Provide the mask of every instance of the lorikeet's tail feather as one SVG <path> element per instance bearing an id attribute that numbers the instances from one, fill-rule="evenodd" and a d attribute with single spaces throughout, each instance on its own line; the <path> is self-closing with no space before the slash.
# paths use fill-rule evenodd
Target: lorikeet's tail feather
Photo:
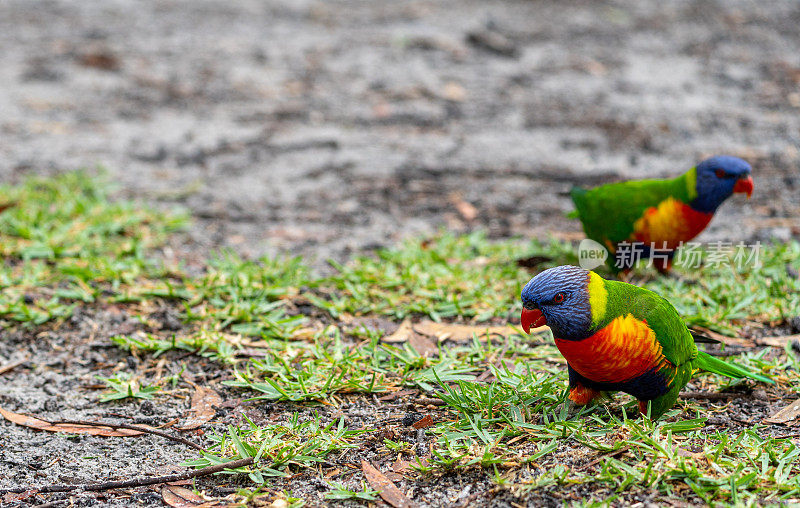
<path id="1" fill-rule="evenodd" d="M 703 352 L 698 352 L 698 356 L 693 362 L 694 366 L 700 369 L 719 374 L 734 378 L 748 378 L 770 384 L 774 384 L 774 380 L 748 370 L 740 366 L 720 360 Z"/>
<path id="2" fill-rule="evenodd" d="M 567 217 L 572 218 L 580 218 L 581 211 L 583 206 L 585 202 L 585 194 L 587 193 L 587 189 L 581 188 L 582 187 L 573 186 L 570 191 L 570 195 L 577 209 L 568 214 Z"/>

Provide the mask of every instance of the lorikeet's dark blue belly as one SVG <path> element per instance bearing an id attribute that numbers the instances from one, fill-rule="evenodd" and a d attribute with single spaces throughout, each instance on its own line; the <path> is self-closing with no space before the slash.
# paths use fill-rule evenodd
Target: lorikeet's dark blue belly
<path id="1" fill-rule="evenodd" d="M 651 369 L 633 379 L 622 382 L 606 383 L 595 382 L 582 376 L 572 368 L 569 369 L 570 386 L 574 386 L 576 382 L 588 388 L 600 391 L 621 391 L 629 394 L 640 400 L 651 400 L 663 395 L 669 391 L 669 384 L 663 373 L 655 369 Z"/>

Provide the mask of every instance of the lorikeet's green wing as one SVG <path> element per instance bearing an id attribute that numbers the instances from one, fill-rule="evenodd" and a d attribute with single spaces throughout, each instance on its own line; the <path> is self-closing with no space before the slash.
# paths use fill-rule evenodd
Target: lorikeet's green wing
<path id="1" fill-rule="evenodd" d="M 628 312 L 638 319 L 645 321 L 654 332 L 657 340 L 662 347 L 665 358 L 676 367 L 696 359 L 697 349 L 693 339 L 686 326 L 674 307 L 664 298 L 649 290 L 628 284 L 608 280 L 607 285 L 619 287 L 619 293 L 628 303 Z"/>
<path id="2" fill-rule="evenodd" d="M 634 229 L 634 225 L 649 208 L 656 207 L 662 202 L 671 197 L 683 203 L 691 202 L 694 191 L 694 169 L 676 179 L 664 180 L 644 180 L 623 182 L 604 185 L 591 189 L 573 188 L 570 193 L 587 236 L 607 247 L 613 247 L 618 243 L 630 239 Z"/>
<path id="3" fill-rule="evenodd" d="M 649 328 L 654 332 L 656 339 L 662 348 L 662 354 L 670 364 L 662 366 L 663 376 L 669 380 L 668 384 L 669 390 L 664 394 L 650 401 L 650 417 L 654 419 L 658 418 L 676 403 L 680 390 L 688 383 L 696 369 L 693 363 L 697 356 L 698 352 L 692 337 L 676 310 L 668 301 L 651 291 L 631 285 L 614 281 L 605 281 L 609 294 L 609 301 L 615 301 L 619 307 L 614 310 L 610 304 L 608 310 L 615 314 L 629 313 L 635 318 L 646 323 Z M 643 411 L 648 410 L 643 406 Z"/>

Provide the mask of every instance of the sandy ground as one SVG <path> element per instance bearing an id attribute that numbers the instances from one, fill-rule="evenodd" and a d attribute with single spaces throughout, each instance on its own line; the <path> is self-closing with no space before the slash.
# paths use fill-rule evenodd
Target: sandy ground
<path id="1" fill-rule="evenodd" d="M 495 237 L 578 233 L 579 224 L 566 218 L 569 186 L 637 177 L 676 175 L 707 155 L 730 152 L 753 163 L 757 190 L 751 202 L 732 198 L 703 235 L 703 240 L 784 239 L 798 235 L 800 131 L 800 5 L 793 1 L 751 2 L 521 1 L 197 1 L 189 3 L 122 0 L 99 2 L 6 0 L 0 4 L 0 180 L 11 184 L 30 172 L 47 173 L 102 165 L 119 184 L 121 196 L 189 208 L 197 221 L 181 245 L 199 259 L 223 245 L 249 255 L 287 251 L 313 257 L 322 269 L 326 257 L 340 258 L 443 227 L 458 231 L 484 227 Z M 6 336 L 0 343 L 0 359 L 11 359 L 24 349 L 31 364 L 2 376 L 1 405 L 17 411 L 87 418 L 97 413 L 93 394 L 73 389 L 127 356 L 107 346 L 106 338 L 126 325 L 126 316 L 108 317 L 102 309 L 78 315 L 67 333 L 56 336 Z M 0 486 L 89 480 L 109 475 L 156 474 L 192 455 L 151 437 L 121 442 L 86 437 L 74 439 L 36 433 L 4 423 L 0 425 Z M 118 412 L 158 424 L 183 414 L 185 407 L 140 407 L 132 403 Z M 130 503 L 160 504 L 156 494 L 134 494 Z M 477 209 L 474 219 L 459 212 L 456 205 L 465 201 Z M 119 503 L 83 497 L 85 503 Z M 189 367 L 201 376 L 202 364 Z"/>

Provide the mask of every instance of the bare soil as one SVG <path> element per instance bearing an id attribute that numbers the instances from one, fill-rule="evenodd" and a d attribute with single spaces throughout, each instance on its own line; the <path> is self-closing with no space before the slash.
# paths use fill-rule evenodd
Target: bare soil
<path id="1" fill-rule="evenodd" d="M 790 0 L 765 3 L 701 0 L 684 2 L 483 0 L 404 1 L 197 1 L 186 4 L 153 0 L 104 2 L 5 0 L 0 9 L 0 180 L 15 183 L 29 173 L 49 173 L 101 165 L 119 185 L 119 194 L 166 206 L 187 206 L 196 222 L 172 247 L 180 256 L 196 261 L 225 246 L 250 256 L 288 252 L 312 258 L 321 271 L 328 257 L 339 259 L 444 227 L 461 232 L 483 227 L 494 237 L 579 234 L 578 222 L 565 219 L 570 185 L 679 174 L 705 156 L 729 152 L 753 163 L 757 191 L 748 203 L 737 197 L 724 206 L 701 240 L 782 240 L 800 236 L 800 114 L 800 5 Z M 111 347 L 107 337 L 141 325 L 122 313 L 98 307 L 85 309 L 57 330 L 7 334 L 0 341 L 0 365 L 25 357 L 29 362 L 1 376 L 0 408 L 52 417 L 90 419 L 98 415 L 157 425 L 184 416 L 188 400 L 97 406 L 93 375 L 110 373 L 116 364 L 146 362 Z M 73 437 L 40 433 L 0 422 L 0 487 L 75 482 L 169 473 L 193 452 L 154 436 L 124 439 Z M 493 499 L 496 506 L 508 506 L 508 492 L 492 496 L 489 476 L 477 473 L 416 484 L 420 501 L 433 506 Z M 142 489 L 105 495 L 78 494 L 72 498 L 82 506 L 161 505 L 157 492 Z M 221 390 L 214 368 L 193 357 L 181 359 L 189 373 L 234 400 L 243 394 Z M 745 421 L 764 415 L 776 402 L 734 400 Z M 368 400 L 347 407 L 356 426 L 376 415 Z M 311 492 L 326 488 L 298 480 L 289 487 L 323 505 Z M 211 427 L 238 419 L 242 409 L 233 403 Z M 262 415 L 295 408 L 253 405 L 247 414 Z M 402 414 L 414 405 L 400 400 L 381 414 Z M 515 500 L 531 506 L 563 503 L 563 498 Z M 226 494 L 216 481 L 205 482 L 212 494 Z M 30 497 L 33 504 L 67 497 Z M 478 213 L 463 213 L 465 201 Z"/>

